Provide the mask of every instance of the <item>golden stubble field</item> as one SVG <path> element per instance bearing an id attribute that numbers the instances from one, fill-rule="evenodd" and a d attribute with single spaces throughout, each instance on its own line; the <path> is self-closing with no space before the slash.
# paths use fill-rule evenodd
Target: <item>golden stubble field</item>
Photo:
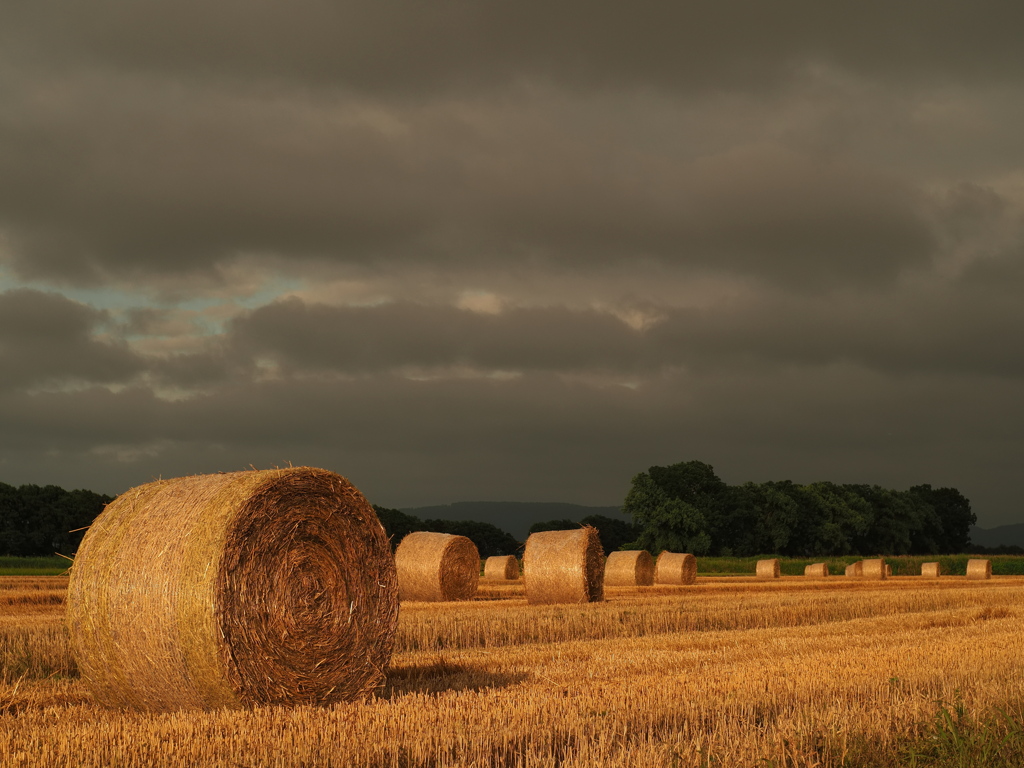
<path id="1" fill-rule="evenodd" d="M 1024 577 L 998 577 L 982 583 L 949 576 L 933 582 L 907 576 L 875 583 L 836 577 L 818 581 L 795 577 L 769 582 L 736 577 L 700 578 L 695 586 L 610 589 L 604 603 L 579 606 L 527 606 L 521 585 L 483 586 L 473 603 L 403 603 L 396 653 L 386 688 L 370 702 L 323 708 L 270 707 L 252 710 L 155 714 L 99 709 L 76 677 L 61 625 L 66 578 L 0 577 L 0 766 L 21 766 L 221 766 L 235 768 L 317 766 L 829 766 L 875 764 L 927 731 L 941 703 L 981 716 L 1024 701 Z"/>

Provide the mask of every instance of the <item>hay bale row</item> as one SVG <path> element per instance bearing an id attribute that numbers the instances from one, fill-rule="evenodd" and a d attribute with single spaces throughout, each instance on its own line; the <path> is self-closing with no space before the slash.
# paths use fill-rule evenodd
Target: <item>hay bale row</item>
<path id="1" fill-rule="evenodd" d="M 487 558 L 484 565 L 484 578 L 488 580 L 498 580 L 507 581 L 519 579 L 520 569 L 519 563 L 515 556 L 510 555 L 508 556 L 492 556 Z"/>
<path id="2" fill-rule="evenodd" d="M 467 537 L 442 533 L 421 531 L 410 533 L 404 537 L 396 550 L 395 555 L 400 600 L 429 602 L 470 600 L 477 591 L 480 566 L 479 552 L 475 544 Z"/>
<path id="3" fill-rule="evenodd" d="M 595 602 L 603 600 L 604 553 L 595 527 L 585 526 L 578 529 L 536 532 L 530 535 L 526 543 L 523 560 L 523 576 L 528 604 L 579 603 Z"/>
<path id="4" fill-rule="evenodd" d="M 653 584 L 655 573 L 655 563 L 650 553 L 644 550 L 634 551 L 617 551 L 610 553 L 605 563 L 604 576 L 604 586 L 649 586 Z"/>
<path id="5" fill-rule="evenodd" d="M 922 563 L 921 568 L 921 576 L 928 578 L 938 578 L 941 574 L 941 567 L 939 562 L 928 562 L 926 563 Z"/>
<path id="6" fill-rule="evenodd" d="M 86 533 L 72 568 L 66 601 L 66 623 L 70 644 L 84 683 L 97 702 L 111 707 L 165 710 L 280 704 L 323 704 L 361 698 L 381 684 L 391 656 L 398 617 L 398 595 L 395 566 L 386 534 L 370 504 L 346 479 L 328 471 L 301 467 L 195 476 L 158 481 L 131 489 L 111 502 Z"/>
<path id="7" fill-rule="evenodd" d="M 967 564 L 966 577 L 973 580 L 982 580 L 991 579 L 992 575 L 992 571 L 991 560 L 987 559 L 969 559 Z"/>
<path id="8" fill-rule="evenodd" d="M 827 577 L 830 575 L 827 563 L 815 563 L 817 564 L 806 565 L 804 572 L 804 576 L 810 578 L 822 578 Z"/>
<path id="9" fill-rule="evenodd" d="M 756 567 L 756 577 L 764 579 L 776 579 L 781 577 L 781 571 L 780 560 L 777 558 L 770 559 L 758 560 Z"/>
<path id="10" fill-rule="evenodd" d="M 689 585 L 694 583 L 697 575 L 697 562 L 694 555 L 687 553 L 676 553 L 663 551 L 656 560 L 654 583 L 661 585 Z"/>

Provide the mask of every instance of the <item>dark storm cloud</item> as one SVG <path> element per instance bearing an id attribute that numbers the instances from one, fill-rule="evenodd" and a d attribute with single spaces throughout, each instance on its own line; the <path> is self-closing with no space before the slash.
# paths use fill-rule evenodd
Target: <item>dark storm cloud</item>
<path id="1" fill-rule="evenodd" d="M 679 140 L 652 156 L 626 143 L 611 157 L 605 132 L 576 114 L 563 125 L 548 125 L 542 104 L 524 103 L 528 117 L 488 102 L 470 106 L 480 117 L 465 117 L 457 104 L 394 113 L 333 103 L 232 98 L 222 102 L 215 93 L 178 94 L 172 87 L 148 94 L 141 84 L 130 85 L 120 99 L 87 90 L 97 84 L 85 81 L 86 94 L 63 90 L 42 102 L 27 93 L 16 94 L 6 117 L 0 110 L 0 224 L 11 242 L 11 263 L 22 276 L 90 282 L 189 274 L 217 279 L 217 270 L 247 253 L 353 264 L 429 264 L 437 268 L 514 262 L 577 269 L 644 258 L 670 264 L 744 272 L 801 285 L 888 280 L 907 267 L 926 263 L 936 245 L 927 217 L 931 203 L 905 179 L 867 167 L 816 158 L 769 144 L 755 144 L 696 159 Z"/>
<path id="2" fill-rule="evenodd" d="M 38 104 L 33 93 L 21 93 L 23 109 L 0 110 L 0 225 L 8 229 L 20 273 L 32 276 L 70 277 L 83 281 L 127 278 L 135 274 L 208 271 L 241 252 L 295 252 L 314 255 L 340 250 L 351 259 L 407 239 L 430 210 L 422 185 L 409 178 L 401 147 L 391 147 L 360 127 L 326 135 L 313 118 L 291 117 L 280 106 L 262 108 L 244 100 L 223 104 L 212 94 L 183 96 L 170 89 L 153 96 L 140 83 L 113 97 L 100 86 L 93 92 L 77 93 L 59 88 L 51 103 Z"/>
<path id="3" fill-rule="evenodd" d="M 587 371 L 597 369 L 628 372 L 636 367 L 644 352 L 641 336 L 612 315 L 561 308 L 521 309 L 490 316 L 449 307 L 431 307 L 406 303 L 372 307 L 336 307 L 309 305 L 294 299 L 261 308 L 233 323 L 228 343 L 235 352 L 251 357 L 270 356 L 292 370 L 329 370 L 358 373 L 391 370 L 408 366 L 429 368 L 463 366 L 486 370 L 510 370 Z"/>
<path id="4" fill-rule="evenodd" d="M 653 464 L 696 458 L 711 462 L 729 482 L 789 478 L 799 481 L 875 482 L 900 487 L 937 480 L 960 487 L 977 503 L 997 508 L 1011 503 L 1013 489 L 986 481 L 1005 472 L 1007 441 L 1022 428 L 1018 387 L 1003 380 L 980 377 L 909 377 L 896 382 L 854 365 L 721 371 L 700 378 L 678 373 L 657 377 L 635 390 L 618 386 L 597 387 L 540 373 L 513 380 L 410 381 L 394 375 L 345 381 L 308 379 L 223 388 L 214 394 L 175 402 L 161 401 L 136 388 L 117 393 L 94 391 L 37 395 L 7 394 L 0 398 L 6 441 L 0 455 L 0 468 L 40 481 L 60 470 L 61 481 L 114 492 L 154 477 L 292 463 L 325 466 L 350 477 L 375 502 L 396 507 L 439 502 L 458 490 L 459 497 L 618 503 L 624 496 L 631 475 Z"/>
<path id="5" fill-rule="evenodd" d="M 854 364 L 889 374 L 930 371 L 1009 376 L 1024 375 L 1024 363 L 1018 351 L 1024 344 L 1024 308 L 1016 285 L 1002 289 L 989 285 L 980 290 L 957 287 L 883 294 L 854 292 L 818 298 L 770 294 L 730 308 L 698 309 L 665 309 L 657 321 L 640 331 L 604 311 L 525 307 L 490 315 L 453 308 L 400 303 L 368 307 L 331 307 L 293 299 L 265 306 L 233 321 L 223 343 L 226 358 L 250 368 L 260 358 L 276 361 L 288 374 L 321 373 L 357 374 L 415 369 L 469 368 L 477 371 L 603 373 L 627 379 L 681 366 L 706 373 L 752 362 L 762 366 Z"/>
<path id="6" fill-rule="evenodd" d="M 96 333 L 108 319 L 106 313 L 69 300 L 60 295 L 31 290 L 15 290 L 0 294 L 0 387 L 27 387 L 74 383 L 119 383 L 142 371 L 142 361 L 118 340 L 97 338 Z"/>
<path id="7" fill-rule="evenodd" d="M 871 73 L 903 73 L 914 77 L 968 79 L 1019 74 L 1022 66 L 1018 35 L 1024 17 L 1018 5 L 1002 2 L 866 2 L 837 5 L 798 0 L 768 4 L 754 0 L 697 4 L 569 2 L 476 3 L 459 0 L 436 2 L 298 2 L 285 5 L 268 2 L 182 2 L 144 5 L 112 0 L 84 5 L 71 2 L 7 3 L 0 18 L 3 47 L 24 57 L 71 66 L 94 66 L 248 78 L 279 78 L 338 83 L 368 90 L 391 89 L 413 92 L 456 84 L 493 85 L 524 77 L 546 77 L 581 85 L 655 84 L 667 88 L 771 85 L 805 63 L 814 61 Z"/>

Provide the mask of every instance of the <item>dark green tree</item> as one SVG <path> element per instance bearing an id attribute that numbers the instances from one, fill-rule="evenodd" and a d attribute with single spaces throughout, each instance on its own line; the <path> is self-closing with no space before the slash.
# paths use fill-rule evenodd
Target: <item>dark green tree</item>
<path id="1" fill-rule="evenodd" d="M 606 555 L 610 553 L 621 549 L 633 543 L 639 536 L 641 532 L 640 528 L 624 520 L 612 518 L 602 515 L 591 515 L 581 519 L 580 524 L 592 526 L 597 529 L 601 543 Z"/>
<path id="2" fill-rule="evenodd" d="M 977 520 L 971 508 L 970 501 L 954 488 L 933 488 L 929 484 L 913 486 L 908 492 L 931 506 L 935 513 L 941 531 L 938 537 L 938 551 L 945 553 L 964 552 L 970 544 L 970 530 Z"/>
<path id="3" fill-rule="evenodd" d="M 418 517 L 401 512 L 400 510 L 372 505 L 390 540 L 392 551 L 396 549 L 402 538 L 414 531 L 425 530 L 423 523 Z"/>
<path id="4" fill-rule="evenodd" d="M 746 556 L 771 553 L 794 556 L 957 553 L 965 550 L 975 518 L 968 500 L 955 489 L 918 485 L 908 491 L 897 491 L 874 485 L 839 485 L 825 481 L 802 486 L 789 481 L 747 483 L 732 488 L 719 479 L 710 465 L 692 460 L 664 467 L 654 467 L 634 477 L 622 508 L 640 529 L 635 545 L 657 551 L 665 549 L 703 554 Z"/>
<path id="5" fill-rule="evenodd" d="M 707 554 L 711 546 L 711 538 L 705 513 L 689 502 L 671 496 L 647 473 L 641 473 L 634 477 L 623 505 L 623 512 L 632 515 L 634 522 L 642 529 L 635 545 L 657 554 L 664 550 L 702 555 Z"/>
<path id="6" fill-rule="evenodd" d="M 428 519 L 424 521 L 424 530 L 434 531 L 464 536 L 472 540 L 477 547 L 481 558 L 485 558 L 499 555 L 516 555 L 522 546 L 512 535 L 490 523 L 473 521 Z"/>
<path id="7" fill-rule="evenodd" d="M 414 531 L 430 531 L 465 536 L 474 542 L 482 558 L 498 555 L 515 555 L 520 548 L 520 543 L 510 534 L 489 523 L 472 521 L 430 519 L 424 520 L 396 509 L 373 506 L 390 539 L 392 550 L 396 549 L 402 538 Z"/>

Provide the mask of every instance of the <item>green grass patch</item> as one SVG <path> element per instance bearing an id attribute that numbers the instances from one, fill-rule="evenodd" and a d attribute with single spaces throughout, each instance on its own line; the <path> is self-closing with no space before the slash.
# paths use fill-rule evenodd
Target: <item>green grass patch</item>
<path id="1" fill-rule="evenodd" d="M 0 575 L 7 576 L 38 576 L 63 574 L 71 566 L 71 561 L 60 556 L 40 557 L 26 557 L 0 556 Z"/>
<path id="2" fill-rule="evenodd" d="M 950 705 L 940 703 L 933 724 L 920 739 L 908 746 L 899 763 L 910 768 L 1019 768 L 1024 762 L 1024 723 L 1021 716 L 1021 708 L 1001 709 L 980 718 L 973 717 L 960 702 Z"/>

